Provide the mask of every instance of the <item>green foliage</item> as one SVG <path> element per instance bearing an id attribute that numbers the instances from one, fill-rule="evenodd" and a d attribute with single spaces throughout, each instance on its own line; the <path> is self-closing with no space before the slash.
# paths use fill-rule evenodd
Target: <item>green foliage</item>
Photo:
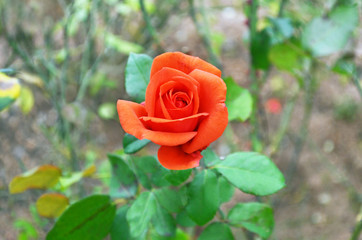
<path id="1" fill-rule="evenodd" d="M 203 151 L 202 152 L 203 160 L 206 166 L 210 167 L 220 162 L 220 160 L 218 156 L 216 154 L 211 148 L 208 148 Z M 230 112 L 230 109 L 229 110 Z"/>
<path id="2" fill-rule="evenodd" d="M 260 31 L 262 32 L 257 32 L 255 36 L 251 39 L 251 47 L 250 49 L 252 57 L 252 63 L 253 67 L 257 69 L 261 69 L 266 70 L 269 66 L 268 53 L 270 46 L 271 42 L 270 37 L 267 31 L 265 30 Z"/>
<path id="3" fill-rule="evenodd" d="M 124 152 L 128 154 L 132 154 L 137 152 L 143 148 L 151 141 L 146 139 L 140 140 L 135 137 L 131 135 L 126 133 L 123 138 L 123 144 Z"/>
<path id="4" fill-rule="evenodd" d="M 165 179 L 171 184 L 175 186 L 177 186 L 181 184 L 187 180 L 191 174 L 192 169 L 189 169 L 185 170 L 170 170 L 168 174 L 165 175 Z"/>
<path id="5" fill-rule="evenodd" d="M 6 108 L 11 105 L 14 101 L 16 99 L 13 99 L 9 97 L 1 97 L 0 100 L 0 111 L 4 110 Z"/>
<path id="6" fill-rule="evenodd" d="M 273 215 L 273 211 L 271 207 L 265 204 L 254 202 L 250 203 L 239 203 L 234 206 L 230 211 L 227 218 L 232 225 L 244 227 L 250 231 L 254 232 L 264 238 L 268 238 L 272 232 L 274 225 Z"/>
<path id="7" fill-rule="evenodd" d="M 186 210 L 189 217 L 199 225 L 203 225 L 210 221 L 214 216 L 219 206 L 219 189 L 216 175 L 210 170 L 203 170 L 195 176 L 188 189 L 189 193 L 189 201 L 186 207 Z"/>
<path id="8" fill-rule="evenodd" d="M 111 203 L 109 196 L 103 195 L 94 195 L 83 199 L 73 204 L 62 214 L 46 237 L 47 240 L 54 240 L 58 239 L 67 240 L 88 239 L 101 240 L 109 233 L 116 211 L 116 206 Z"/>
<path id="9" fill-rule="evenodd" d="M 146 156 L 142 157 L 132 156 L 131 159 L 132 165 L 132 169 L 136 175 L 140 183 L 147 189 L 152 189 L 152 186 L 162 187 L 163 186 L 167 186 L 171 184 L 164 178 L 165 175 L 169 173 L 170 170 L 168 170 L 162 167 L 158 162 L 156 157 L 152 156 Z"/>
<path id="10" fill-rule="evenodd" d="M 129 224 L 131 236 L 134 237 L 138 237 L 143 236 L 146 232 L 151 219 L 154 214 L 155 214 L 157 205 L 156 199 L 153 192 L 146 191 L 140 194 L 136 200 L 130 208 L 127 213 L 127 220 Z"/>
<path id="11" fill-rule="evenodd" d="M 110 195 L 115 198 L 128 198 L 133 196 L 136 194 L 138 185 L 137 186 L 137 181 L 134 173 L 130 169 L 121 156 L 113 154 L 108 154 L 108 158 L 111 164 L 112 168 L 112 175 L 110 183 Z"/>
<path id="12" fill-rule="evenodd" d="M 126 216 L 130 206 L 126 205 L 121 207 L 117 210 L 111 229 L 110 234 L 112 240 L 128 240 L 130 239 L 130 235 L 128 222 Z"/>
<path id="13" fill-rule="evenodd" d="M 107 46 L 116 50 L 121 53 L 126 54 L 138 53 L 143 51 L 143 47 L 137 44 L 132 42 L 126 41 L 120 38 L 120 36 L 117 36 L 109 32 L 108 32 L 102 34 L 105 34 L 105 42 Z"/>
<path id="14" fill-rule="evenodd" d="M 285 181 L 283 175 L 270 159 L 263 155 L 252 152 L 236 152 L 227 156 L 225 160 L 215 166 L 215 169 L 219 172 L 234 185 L 244 192 L 262 196 L 271 194 L 277 192 L 285 186 Z"/>
<path id="15" fill-rule="evenodd" d="M 187 200 L 185 192 L 179 191 L 173 189 L 165 188 L 160 188 L 162 189 L 158 189 L 154 192 L 157 199 L 160 205 L 167 210 L 172 213 L 177 213 L 181 211 L 187 202 Z"/>
<path id="16" fill-rule="evenodd" d="M 18 240 L 28 240 L 37 239 L 38 237 L 38 232 L 36 229 L 29 221 L 21 219 L 19 219 L 14 222 L 14 228 L 18 230 L 19 231 Z"/>
<path id="17" fill-rule="evenodd" d="M 331 11 L 326 18 L 320 17 L 313 19 L 305 28 L 302 34 L 302 40 L 303 46 L 311 52 L 313 56 L 318 57 L 325 56 L 336 52 L 343 49 L 351 35 L 352 31 L 355 29 L 358 24 L 358 10 L 356 5 L 341 5 L 343 6 L 338 6 Z"/>
<path id="18" fill-rule="evenodd" d="M 171 237 L 175 235 L 176 231 L 176 224 L 174 219 L 173 216 L 158 203 L 156 206 L 156 209 L 155 214 L 152 218 L 152 223 L 157 233 L 162 236 Z"/>
<path id="19" fill-rule="evenodd" d="M 356 66 L 352 59 L 351 58 L 347 56 L 339 59 L 338 60 L 335 64 L 332 69 L 333 71 L 342 75 L 348 76 L 349 77 L 353 77 L 355 73 L 356 75 L 357 70 Z"/>
<path id="20" fill-rule="evenodd" d="M 226 105 L 228 108 L 228 114 L 229 121 L 236 120 L 244 121 L 248 119 L 250 117 L 252 110 L 252 99 L 251 95 L 247 89 L 242 88 L 236 84 L 232 78 L 228 77 L 224 79 L 227 87 Z"/>
<path id="21" fill-rule="evenodd" d="M 131 53 L 129 56 L 126 67 L 125 80 L 125 85 L 127 93 L 137 102 L 141 102 L 145 100 L 145 93 L 148 83 L 149 83 L 150 71 L 153 59 L 147 55 L 143 54 L 139 54 Z"/>
<path id="22" fill-rule="evenodd" d="M 176 236 L 169 237 L 165 236 L 161 236 L 155 231 L 150 231 L 152 232 L 148 235 L 150 236 L 149 239 L 156 240 L 191 240 L 191 237 L 185 232 L 180 229 L 177 229 L 175 235 Z"/>
<path id="23" fill-rule="evenodd" d="M 234 186 L 229 182 L 227 181 L 225 177 L 221 176 L 218 179 L 219 193 L 219 197 L 220 203 L 224 203 L 230 201 L 234 194 L 234 190 L 235 190 Z"/>
<path id="24" fill-rule="evenodd" d="M 276 67 L 281 70 L 284 70 L 293 73 L 297 70 L 299 70 L 303 68 L 304 62 L 306 55 L 297 40 L 290 40 L 275 45 L 271 47 L 269 54 L 269 59 L 272 64 Z"/>
<path id="25" fill-rule="evenodd" d="M 178 224 L 184 227 L 192 227 L 197 225 L 188 215 L 185 209 L 183 212 L 182 210 L 179 214 L 178 213 L 176 218 L 177 224 Z"/>
<path id="26" fill-rule="evenodd" d="M 204 231 L 203 231 L 198 239 L 199 240 L 234 240 L 234 238 L 229 226 L 227 224 L 218 222 L 214 222 L 206 227 Z"/>
<path id="27" fill-rule="evenodd" d="M 348 121 L 352 121 L 355 120 L 358 112 L 358 104 L 354 101 L 350 99 L 346 100 L 344 100 L 344 101 L 336 105 L 335 109 L 334 110 L 334 114 L 337 119 Z"/>
<path id="28" fill-rule="evenodd" d="M 288 18 L 269 18 L 269 22 L 271 23 L 271 27 L 267 28 L 266 30 L 268 33 L 270 37 L 272 46 L 273 45 L 282 42 L 292 37 L 294 32 L 294 28 L 292 23 L 290 19 Z"/>

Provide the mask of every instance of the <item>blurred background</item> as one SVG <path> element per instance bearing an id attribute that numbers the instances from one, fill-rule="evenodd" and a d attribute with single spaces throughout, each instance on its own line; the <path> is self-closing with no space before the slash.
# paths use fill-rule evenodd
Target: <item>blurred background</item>
<path id="1" fill-rule="evenodd" d="M 153 57 L 166 51 L 180 51 L 202 58 L 223 70 L 223 77 L 232 77 L 238 85 L 251 91 L 255 106 L 250 120 L 236 119 L 230 123 L 221 139 L 212 146 L 221 157 L 233 151 L 261 151 L 271 157 L 286 176 L 287 188 L 269 198 L 273 204 L 276 224 L 271 239 L 349 239 L 362 216 L 361 206 L 362 200 L 362 30 L 361 21 L 362 5 L 361 1 L 335 0 L 241 0 L 74 0 L 47 1 L 43 0 L 0 0 L 0 72 L 17 80 L 14 84 L 22 86 L 19 95 L 13 96 L 13 104 L 0 112 L 0 239 L 42 239 L 55 221 L 38 216 L 34 204 L 41 191 L 35 190 L 21 194 L 9 195 L 8 186 L 13 177 L 41 164 L 54 164 L 62 168 L 65 175 L 84 169 L 94 163 L 97 169 L 93 177 L 81 180 L 82 188 L 70 189 L 75 196 L 82 196 L 95 192 L 106 192 L 110 173 L 109 163 L 105 159 L 107 153 L 121 148 L 124 133 L 119 124 L 116 109 L 116 99 L 129 99 L 124 90 L 124 70 L 130 52 L 147 54 Z M 252 196 L 239 192 L 233 200 L 222 207 L 228 209 L 237 201 L 252 201 Z M 0 98 L 10 89 L 0 84 Z M 152 144 L 143 151 L 155 152 L 156 146 Z"/>

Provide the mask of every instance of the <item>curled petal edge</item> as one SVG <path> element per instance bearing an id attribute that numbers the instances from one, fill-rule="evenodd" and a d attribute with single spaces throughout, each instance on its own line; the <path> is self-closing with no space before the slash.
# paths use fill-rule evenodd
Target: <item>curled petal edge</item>
<path id="1" fill-rule="evenodd" d="M 189 132 L 176 133 L 172 132 L 153 131 L 146 128 L 142 123 L 139 118 L 142 117 L 146 117 L 147 113 L 143 105 L 128 101 L 122 100 L 117 100 L 117 109 L 119 117 L 120 123 L 124 131 L 134 136 L 139 139 L 148 139 L 155 143 L 155 144 L 167 146 L 175 146 L 179 145 L 184 144 L 193 138 L 197 133 L 193 131 Z"/>
<path id="2" fill-rule="evenodd" d="M 161 146 L 158 152 L 158 159 L 161 165 L 166 168 L 172 170 L 183 170 L 193 168 L 199 166 L 199 163 L 202 158 L 200 151 L 196 151 L 196 152 L 190 154 L 186 153 L 182 150 L 181 146 L 171 147 L 165 146 Z"/>

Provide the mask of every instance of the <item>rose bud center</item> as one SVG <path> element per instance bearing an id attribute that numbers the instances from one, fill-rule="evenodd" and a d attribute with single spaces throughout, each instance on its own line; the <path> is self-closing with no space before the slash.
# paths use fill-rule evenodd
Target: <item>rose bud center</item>
<path id="1" fill-rule="evenodd" d="M 182 108 L 188 105 L 190 101 L 189 97 L 186 93 L 182 92 L 178 92 L 173 95 L 173 102 L 176 108 Z"/>

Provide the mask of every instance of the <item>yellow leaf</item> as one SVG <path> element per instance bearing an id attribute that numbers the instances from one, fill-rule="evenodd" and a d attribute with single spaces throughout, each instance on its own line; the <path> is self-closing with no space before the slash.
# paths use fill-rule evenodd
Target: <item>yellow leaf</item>
<path id="1" fill-rule="evenodd" d="M 18 79 L 9 77 L 6 75 L 0 72 L 0 98 L 3 98 L 8 97 L 12 99 L 16 99 L 19 96 L 21 88 L 20 84 Z"/>
<path id="2" fill-rule="evenodd" d="M 9 190 L 11 194 L 20 193 L 26 190 L 31 189 L 44 189 L 49 188 L 53 186 L 58 182 L 61 175 L 61 171 L 58 167 L 51 165 L 43 165 L 26 172 L 13 178 L 9 185 Z"/>
<path id="3" fill-rule="evenodd" d="M 29 113 L 32 108 L 33 108 L 34 104 L 34 97 L 32 92 L 28 87 L 24 87 L 21 89 L 21 93 L 19 98 L 20 102 L 20 107 L 23 113 L 25 114 Z"/>
<path id="4" fill-rule="evenodd" d="M 23 81 L 37 86 L 41 88 L 43 88 L 44 84 L 41 78 L 36 75 L 31 74 L 26 72 L 20 72 L 17 76 L 18 78 L 23 80 Z"/>
<path id="5" fill-rule="evenodd" d="M 67 207 L 69 204 L 69 199 L 65 196 L 61 194 L 55 193 L 46 193 L 39 197 L 36 203 L 36 207 L 39 214 L 40 215 L 44 217 L 53 218 L 59 217 Z"/>
<path id="6" fill-rule="evenodd" d="M 91 165 L 82 172 L 83 173 L 83 177 L 89 177 L 95 173 L 96 171 L 96 167 L 95 165 Z"/>

